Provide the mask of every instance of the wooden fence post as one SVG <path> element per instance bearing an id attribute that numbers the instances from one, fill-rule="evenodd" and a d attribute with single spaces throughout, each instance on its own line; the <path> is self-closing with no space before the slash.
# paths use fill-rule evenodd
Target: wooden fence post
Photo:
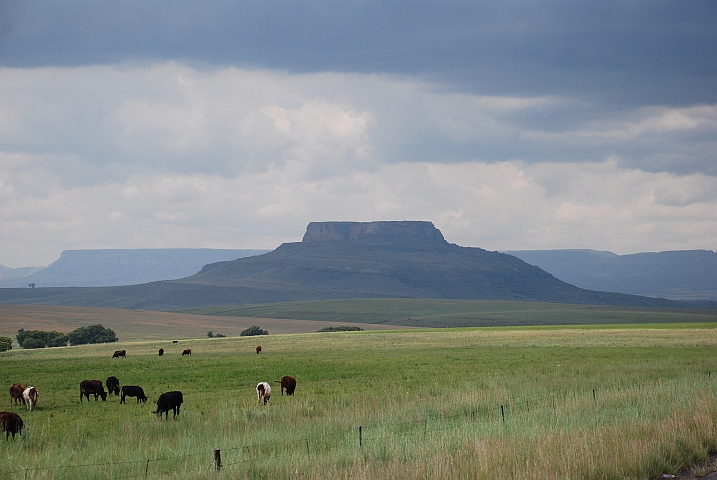
<path id="1" fill-rule="evenodd" d="M 362 426 L 359 426 L 359 438 L 360 448 L 362 448 Z"/>
<path id="2" fill-rule="evenodd" d="M 216 470 L 219 471 L 221 467 L 221 452 L 219 448 L 216 448 L 214 452 L 214 457 Z"/>
<path id="3" fill-rule="evenodd" d="M 504 411 L 504 407 L 502 404 L 501 406 L 501 412 L 502 420 L 504 423 L 505 419 Z"/>

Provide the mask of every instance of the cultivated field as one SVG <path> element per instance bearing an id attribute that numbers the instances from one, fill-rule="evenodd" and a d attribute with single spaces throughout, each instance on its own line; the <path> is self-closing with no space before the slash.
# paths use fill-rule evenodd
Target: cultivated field
<path id="1" fill-rule="evenodd" d="M 188 310 L 184 313 L 223 317 L 245 317 L 283 319 L 314 320 L 422 327 L 514 326 L 577 324 L 611 324 L 717 322 L 717 308 L 710 309 L 622 307 L 601 305 L 582 305 L 511 301 L 418 299 L 353 299 L 224 306 Z"/>
<path id="2" fill-rule="evenodd" d="M 302 333 L 315 332 L 327 326 L 351 324 L 346 322 L 329 322 L 306 319 L 275 319 L 244 317 L 211 317 L 203 315 L 197 315 L 139 310 L 81 307 L 18 305 L 0 304 L 0 334 L 15 339 L 18 329 L 33 330 L 54 330 L 66 333 L 78 328 L 98 323 L 115 331 L 119 339 L 125 341 L 148 340 L 166 340 L 204 337 L 210 331 L 230 336 L 238 336 L 241 331 L 255 324 L 260 326 L 271 334 Z M 398 327 L 387 325 L 359 325 L 365 329 L 394 329 Z"/>
<path id="3" fill-rule="evenodd" d="M 717 323 L 640 326 L 482 328 L 316 334 L 271 335 L 263 337 L 131 342 L 27 351 L 16 349 L 0 354 L 0 385 L 4 385 L 5 409 L 10 406 L 6 387 L 17 381 L 39 388 L 39 409 L 8 408 L 24 417 L 28 431 L 15 442 L 0 442 L 0 478 L 248 478 L 385 479 L 464 478 L 503 479 L 650 479 L 704 461 L 717 447 Z M 148 404 L 119 404 L 119 398 L 79 403 L 79 383 L 85 379 L 104 379 L 115 374 L 123 385 L 142 385 L 150 398 Z M 179 418 L 158 421 L 151 413 L 159 393 L 181 389 L 185 400 Z M 285 374 L 298 378 L 296 396 L 283 398 L 274 382 Z M 268 407 L 258 406 L 254 386 L 265 379 L 275 387 Z M 221 449 L 222 469 L 215 471 L 214 449 Z M 127 359 L 111 359 L 113 350 L 126 348 Z M 189 347 L 194 355 L 182 358 L 180 351 Z M 253 352 L 258 342 L 264 347 L 260 356 Z M 156 356 L 157 348 L 165 348 L 165 357 Z"/>

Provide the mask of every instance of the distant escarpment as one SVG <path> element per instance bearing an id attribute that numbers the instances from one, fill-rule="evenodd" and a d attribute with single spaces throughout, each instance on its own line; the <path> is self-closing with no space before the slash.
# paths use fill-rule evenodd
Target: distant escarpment
<path id="1" fill-rule="evenodd" d="M 379 221 L 375 222 L 310 222 L 301 243 L 346 241 L 369 245 L 379 245 L 387 247 L 411 249 L 422 248 L 440 248 L 448 245 L 440 231 L 430 221 Z"/>
<path id="2" fill-rule="evenodd" d="M 106 289 L 87 289 L 87 293 L 72 292 L 72 299 L 57 291 L 46 294 L 46 302 L 71 301 L 63 304 L 155 309 L 185 308 L 243 303 L 261 303 L 349 298 L 422 298 L 535 301 L 565 303 L 646 306 L 677 306 L 677 302 L 636 296 L 584 290 L 559 280 L 542 270 L 510 255 L 448 243 L 431 222 L 415 221 L 391 222 L 311 222 L 301 242 L 286 243 L 266 254 L 206 265 L 198 274 L 178 280 Z M 23 290 L 24 297 L 41 296 L 37 288 Z"/>

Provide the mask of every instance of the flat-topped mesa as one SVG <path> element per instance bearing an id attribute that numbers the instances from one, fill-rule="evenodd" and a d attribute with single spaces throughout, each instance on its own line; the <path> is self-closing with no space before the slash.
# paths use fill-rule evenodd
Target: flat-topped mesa
<path id="1" fill-rule="evenodd" d="M 409 247 L 444 246 L 448 245 L 440 231 L 430 221 L 378 221 L 374 222 L 310 222 L 301 243 L 312 243 L 345 241 L 376 245 L 391 245 L 399 247 Z"/>

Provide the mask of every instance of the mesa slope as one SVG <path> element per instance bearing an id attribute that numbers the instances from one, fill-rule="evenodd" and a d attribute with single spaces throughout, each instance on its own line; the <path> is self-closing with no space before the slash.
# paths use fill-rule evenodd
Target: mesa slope
<path id="1" fill-rule="evenodd" d="M 450 244 L 430 222 L 403 221 L 399 222 L 311 222 L 301 242 L 287 243 L 266 254 L 207 265 L 197 274 L 183 279 L 122 287 L 58 289 L 0 289 L 0 303 L 26 303 L 168 310 L 245 303 L 262 303 L 357 298 L 420 298 L 529 301 L 582 304 L 664 307 L 677 306 L 675 301 L 585 290 L 563 282 L 537 267 L 529 265 L 514 256 Z"/>

